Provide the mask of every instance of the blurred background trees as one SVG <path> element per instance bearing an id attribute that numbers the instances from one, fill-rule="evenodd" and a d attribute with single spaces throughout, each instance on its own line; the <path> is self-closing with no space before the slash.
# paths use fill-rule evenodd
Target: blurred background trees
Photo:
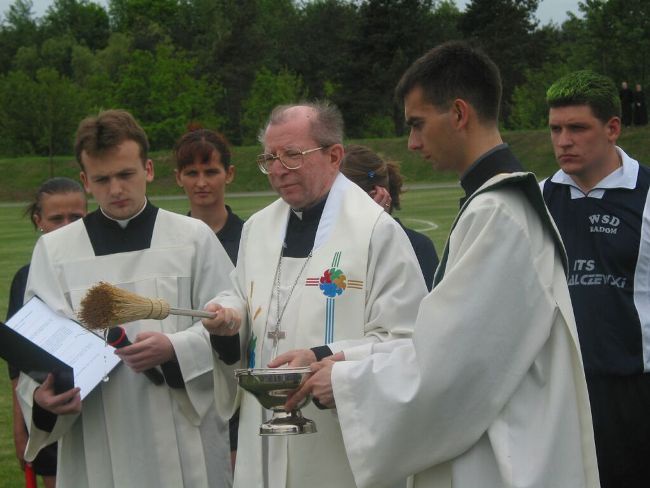
<path id="1" fill-rule="evenodd" d="M 471 0 L 461 12 L 452 0 L 108 0 L 107 7 L 88 0 L 55 0 L 41 19 L 34 16 L 31 0 L 16 0 L 0 17 L 0 155 L 70 154 L 75 127 L 83 116 L 114 106 L 132 111 L 148 131 L 154 149 L 169 148 L 191 122 L 223 131 L 234 144 L 253 143 L 272 106 L 307 99 L 330 99 L 343 110 L 348 137 L 390 137 L 404 133 L 402 109 L 393 99 L 393 88 L 408 65 L 427 50 L 449 39 L 466 39 L 482 47 L 500 67 L 504 84 L 502 123 L 508 129 L 545 127 L 544 93 L 550 82 L 569 70 L 592 68 L 619 81 L 644 84 L 650 61 L 650 2 L 643 0 L 586 0 L 580 3 L 580 15 L 572 15 L 561 25 L 540 25 L 535 16 L 539 0 Z"/>

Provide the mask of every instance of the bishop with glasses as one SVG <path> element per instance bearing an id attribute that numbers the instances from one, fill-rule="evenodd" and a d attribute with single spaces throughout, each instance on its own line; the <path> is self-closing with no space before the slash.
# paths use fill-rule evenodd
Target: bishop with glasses
<path id="1" fill-rule="evenodd" d="M 265 368 L 279 354 L 294 350 L 290 366 L 304 366 L 353 345 L 365 345 L 410 336 L 420 300 L 427 292 L 412 246 L 400 226 L 362 190 L 338 172 L 343 153 L 343 124 L 340 112 L 328 103 L 276 107 L 261 137 L 265 153 L 257 157 L 257 163 L 281 198 L 250 217 L 243 229 L 237 266 L 233 274 L 233 290 L 219 294 L 206 308 L 217 312 L 217 318 L 203 321 L 211 336 L 215 361 L 215 387 L 218 409 L 226 416 L 241 406 L 238 459 L 235 470 L 234 487 L 282 487 L 321 486 L 354 487 L 355 483 L 345 452 L 336 413 L 330 410 L 319 410 L 312 403 L 303 409 L 304 415 L 315 421 L 319 432 L 310 435 L 262 437 L 258 435 L 259 426 L 269 415 L 251 394 L 232 388 L 233 370 L 240 367 Z"/>

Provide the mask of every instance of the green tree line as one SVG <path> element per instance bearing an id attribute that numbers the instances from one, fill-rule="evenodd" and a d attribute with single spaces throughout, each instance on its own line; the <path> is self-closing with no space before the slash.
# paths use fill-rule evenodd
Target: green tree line
<path id="1" fill-rule="evenodd" d="M 553 79 L 569 70 L 591 68 L 617 79 L 643 84 L 646 75 L 650 42 L 650 2 L 643 0 L 584 0 L 579 12 L 561 25 L 540 25 L 534 15 L 540 0 L 471 0 L 462 12 L 452 0 L 109 0 L 107 8 L 88 0 L 55 0 L 42 18 L 35 17 L 31 0 L 16 0 L 0 17 L 0 154 L 8 156 L 70 154 L 73 133 L 80 119 L 101 109 L 120 107 L 129 110 L 144 124 L 154 149 L 169 148 L 191 122 L 223 131 L 234 144 L 252 144 L 271 107 L 304 99 L 328 99 L 340 106 L 349 138 L 391 137 L 404 133 L 401 107 L 393 100 L 393 88 L 406 67 L 429 48 L 450 39 L 467 39 L 482 47 L 501 68 L 504 87 L 502 118 L 505 128 L 535 128 L 545 125 L 544 90 Z"/>

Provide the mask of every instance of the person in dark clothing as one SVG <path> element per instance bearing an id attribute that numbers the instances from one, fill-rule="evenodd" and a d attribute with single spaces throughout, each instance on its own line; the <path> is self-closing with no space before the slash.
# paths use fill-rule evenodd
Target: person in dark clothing
<path id="1" fill-rule="evenodd" d="M 178 185 L 183 188 L 189 200 L 191 209 L 188 215 L 203 221 L 212 228 L 234 265 L 236 265 L 240 239 L 244 221 L 232 212 L 231 208 L 225 204 L 225 187 L 234 180 L 235 168 L 231 163 L 231 155 L 228 143 L 224 136 L 212 130 L 198 128 L 191 129 L 182 136 L 175 145 L 174 152 L 176 164 L 175 174 Z M 234 469 L 238 438 L 238 429 L 239 411 L 231 419 L 229 423 L 232 464 Z"/>
<path id="2" fill-rule="evenodd" d="M 44 182 L 37 191 L 32 203 L 28 205 L 25 214 L 29 216 L 35 228 L 42 233 L 47 233 L 53 231 L 85 216 L 87 212 L 87 202 L 84 191 L 79 183 L 68 178 L 60 177 L 54 177 Z M 13 408 L 13 430 L 16 453 L 21 469 L 25 469 L 24 453 L 28 436 L 27 428 L 15 394 L 15 389 L 20 371 L 8 364 L 10 378 L 12 382 Z M 31 464 L 34 472 L 42 477 L 46 488 L 54 488 L 56 479 L 57 444 L 53 443 L 43 449 Z M 29 263 L 18 270 L 12 280 L 7 315 L 7 320 L 11 317 L 22 307 L 29 271 Z"/>
<path id="3" fill-rule="evenodd" d="M 636 84 L 634 94 L 633 92 L 634 110 L 634 124 L 638 126 L 643 126 L 647 125 L 648 121 L 648 116 L 646 102 L 644 93 L 640 84 Z"/>
<path id="4" fill-rule="evenodd" d="M 601 488 L 646 486 L 650 475 L 650 419 L 647 414 L 650 407 L 650 367 L 647 354 L 650 321 L 647 271 L 650 243 L 646 228 L 650 210 L 647 205 L 650 183 L 650 169 L 630 157 L 616 144 L 621 132 L 620 108 L 614 82 L 607 77 L 588 71 L 578 71 L 565 76 L 554 83 L 547 92 L 551 140 L 560 170 L 541 183 L 544 198 L 561 234 L 569 260 L 568 284 L 577 327 L 589 394 Z"/>
<path id="5" fill-rule="evenodd" d="M 345 154 L 341 163 L 341 172 L 365 191 L 379 204 L 384 206 L 386 211 L 392 215 L 393 209 L 400 209 L 400 198 L 403 180 L 397 163 L 383 160 L 369 148 L 359 145 L 348 145 L 345 149 Z M 414 250 L 429 292 L 432 287 L 434 273 L 439 263 L 438 255 L 432 242 L 427 236 L 412 229 L 406 228 L 399 219 L 395 218 L 405 232 Z"/>
<path id="6" fill-rule="evenodd" d="M 623 125 L 627 127 L 631 125 L 633 117 L 634 99 L 634 95 L 632 91 L 629 87 L 627 82 L 623 81 L 621 84 L 621 88 L 619 91 L 619 97 L 621 102 L 622 116 L 621 120 Z"/>
<path id="7" fill-rule="evenodd" d="M 231 163 L 231 155 L 228 142 L 220 133 L 206 129 L 191 129 L 180 138 L 173 149 L 177 168 L 175 170 L 177 184 L 183 188 L 190 202 L 190 211 L 188 215 L 201 220 L 211 227 L 224 247 L 232 262 L 236 265 L 241 231 L 244 223 L 225 203 L 225 187 L 234 180 L 235 168 Z"/>

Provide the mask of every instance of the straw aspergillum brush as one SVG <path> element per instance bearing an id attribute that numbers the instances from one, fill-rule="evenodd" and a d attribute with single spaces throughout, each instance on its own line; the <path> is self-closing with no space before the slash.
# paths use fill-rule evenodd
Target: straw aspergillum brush
<path id="1" fill-rule="evenodd" d="M 102 281 L 90 288 L 81 302 L 78 317 L 83 324 L 89 329 L 106 329 L 117 325 L 144 319 L 162 320 L 171 314 L 205 318 L 214 318 L 216 313 L 196 310 L 172 308 L 165 300 L 158 298 L 147 298 L 119 288 L 109 283 Z"/>

